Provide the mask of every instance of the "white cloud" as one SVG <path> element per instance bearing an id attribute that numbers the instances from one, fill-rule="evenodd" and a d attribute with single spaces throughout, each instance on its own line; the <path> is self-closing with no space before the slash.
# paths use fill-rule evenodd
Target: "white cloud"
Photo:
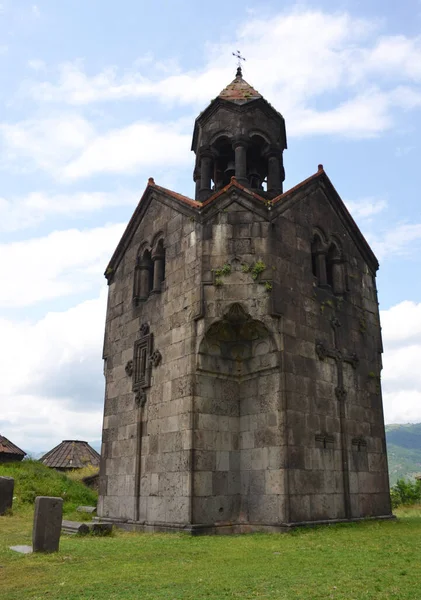
<path id="1" fill-rule="evenodd" d="M 73 180 L 105 172 L 118 173 L 133 173 L 154 167 L 162 171 L 174 167 L 187 164 L 193 160 L 190 154 L 191 132 L 185 133 L 184 129 L 185 123 L 183 119 L 176 123 L 136 122 L 126 127 L 111 130 L 101 135 L 86 119 L 74 114 L 65 114 L 48 118 L 32 119 L 12 124 L 0 124 L 0 139 L 3 138 L 3 168 L 23 170 L 38 168 L 50 173 L 58 180 Z"/>
<path id="2" fill-rule="evenodd" d="M 146 168 L 157 166 L 168 168 L 178 165 L 184 165 L 190 162 L 189 148 L 191 141 L 191 136 L 182 133 L 176 125 L 149 123 L 135 123 L 125 128 L 113 130 L 103 135 L 99 135 L 87 145 L 79 157 L 67 164 L 63 170 L 63 175 L 70 179 L 77 179 L 104 172 L 129 173 L 134 172 L 141 167 Z"/>
<path id="3" fill-rule="evenodd" d="M 350 138 L 369 138 L 377 135 L 386 129 L 391 125 L 390 103 L 387 95 L 375 90 L 372 90 L 343 103 L 331 110 L 325 111 L 317 111 L 312 109 L 298 108 L 293 109 L 288 120 L 288 132 L 297 136 L 316 134 L 324 134 L 343 135 Z"/>
<path id="4" fill-rule="evenodd" d="M 20 166 L 22 159 L 26 159 L 29 165 L 33 164 L 44 170 L 51 171 L 57 171 L 63 163 L 67 162 L 79 154 L 86 145 L 95 135 L 93 127 L 81 116 L 74 114 L 60 114 L 62 115 L 39 119 L 30 119 L 13 124 L 0 123 L 0 133 L 3 143 L 3 157 L 4 163 L 14 165 L 16 160 Z"/>
<path id="5" fill-rule="evenodd" d="M 26 80 L 22 92 L 41 102 L 54 102 L 78 105 L 131 98 L 154 98 L 164 103 L 177 103 L 203 106 L 223 88 L 232 77 L 235 65 L 226 65 L 233 47 L 241 47 L 245 55 L 251 57 L 245 68 L 245 76 L 275 106 L 288 118 L 289 132 L 295 135 L 326 134 L 344 135 L 348 137 L 365 137 L 378 134 L 391 126 L 394 108 L 418 108 L 421 103 L 420 90 L 412 85 L 421 81 L 421 37 L 389 36 L 382 35 L 379 22 L 355 18 L 346 13 L 329 14 L 318 10 L 295 8 L 266 19 L 249 16 L 248 20 L 240 25 L 233 39 L 226 43 L 209 45 L 206 65 L 201 70 L 184 72 L 174 64 L 171 75 L 156 67 L 151 75 L 151 57 L 136 62 L 134 67 L 121 72 L 116 67 L 108 67 L 95 74 L 88 74 L 80 61 L 59 66 L 58 82 Z M 315 98 L 329 92 L 332 105 L 332 95 L 340 90 L 342 95 L 336 104 L 324 110 L 315 110 L 311 105 Z"/>
<path id="6" fill-rule="evenodd" d="M 44 104 L 83 106 L 107 101 L 112 102 L 136 98 L 154 100 L 167 104 L 177 103 L 202 108 L 233 78 L 234 64 L 226 65 L 232 49 L 239 46 L 250 59 L 246 64 L 245 77 L 287 118 L 288 134 L 293 136 L 326 135 L 343 136 L 356 139 L 377 136 L 394 125 L 397 109 L 412 110 L 421 107 L 421 91 L 417 85 L 421 79 L 421 37 L 382 36 L 378 22 L 354 18 L 346 13 L 331 14 L 309 9 L 293 9 L 266 20 L 252 17 L 238 28 L 233 40 L 228 43 L 208 45 L 207 64 L 199 71 L 184 71 L 175 65 L 154 64 L 150 55 L 137 60 L 132 68 L 121 71 L 115 67 L 107 67 L 98 73 L 89 74 L 81 61 L 60 65 L 56 83 L 45 79 L 43 61 L 31 60 L 28 65 L 38 73 L 39 80 L 27 79 L 20 92 Z M 104 119 L 98 121 L 98 128 L 77 113 L 69 112 L 11 124 L 0 124 L 0 136 L 3 140 L 3 168 L 26 170 L 35 167 L 51 173 L 57 179 L 75 180 L 101 173 L 132 173 L 141 168 L 171 168 L 186 164 L 190 160 L 188 152 L 192 122 L 160 123 L 140 121 L 107 131 Z"/>
<path id="7" fill-rule="evenodd" d="M 405 301 L 385 311 L 381 311 L 381 318 L 384 348 L 383 362 L 384 366 L 382 377 L 383 387 L 385 421 L 391 423 L 421 422 L 421 371 L 419 367 L 419 359 L 421 355 L 421 303 L 417 304 L 409 301 Z"/>
<path id="8" fill-rule="evenodd" d="M 0 307 L 17 307 L 28 306 L 47 299 L 62 297 L 97 289 L 103 280 L 103 273 L 124 229 L 123 224 L 115 224 L 85 231 L 74 229 L 63 231 L 55 231 L 44 237 L 0 245 L 0 262 L 3 272 L 3 280 L 8 283 L 0 288 Z"/>
<path id="9" fill-rule="evenodd" d="M 120 206 L 135 206 L 139 198 L 139 194 L 124 189 L 111 192 L 92 192 L 56 193 L 34 192 L 22 197 L 0 198 L 0 231 L 16 231 L 36 226 L 47 219 L 56 216 L 64 216 L 70 219 L 90 212 L 99 211 L 105 207 Z"/>
<path id="10" fill-rule="evenodd" d="M 383 258 L 390 255 L 399 256 L 408 256 L 418 254 L 421 242 L 421 223 L 407 224 L 409 223 L 398 223 L 396 226 L 379 234 L 370 233 L 367 236 L 372 247 L 378 258 Z"/>
<path id="11" fill-rule="evenodd" d="M 29 68 L 37 72 L 46 70 L 46 66 L 45 62 L 39 59 L 32 59 L 27 62 Z"/>
<path id="12" fill-rule="evenodd" d="M 369 197 L 356 201 L 345 201 L 345 203 L 352 216 L 356 220 L 365 220 L 369 219 L 373 216 L 378 214 L 387 208 L 387 204 L 386 200 Z"/>
<path id="13" fill-rule="evenodd" d="M 105 318 L 106 288 L 98 299 L 86 301 L 64 312 L 48 314 L 38 322 L 14 322 L 0 318 L 0 334 L 3 342 L 0 348 L 0 359 L 2 366 L 2 388 L 0 392 L 0 402 L 2 409 L 0 424 L 1 433 L 23 448 L 37 451 L 48 450 L 64 439 L 84 439 L 91 440 L 100 438 L 102 419 L 104 382 L 102 372 L 101 351 Z"/>

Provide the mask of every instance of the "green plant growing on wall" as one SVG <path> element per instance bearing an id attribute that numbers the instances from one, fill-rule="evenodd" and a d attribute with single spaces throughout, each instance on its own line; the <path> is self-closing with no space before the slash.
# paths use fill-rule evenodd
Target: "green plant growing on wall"
<path id="1" fill-rule="evenodd" d="M 265 290 L 269 292 L 272 291 L 273 287 L 272 283 L 270 281 L 266 281 L 264 284 Z"/>
<path id="2" fill-rule="evenodd" d="M 232 268 L 231 270 L 231 265 L 227 263 L 226 263 L 221 267 L 216 268 L 218 269 L 213 269 L 212 271 L 214 274 L 214 285 L 218 287 L 223 285 L 223 277 L 230 275 Z"/>
<path id="3" fill-rule="evenodd" d="M 250 271 L 250 265 L 249 265 L 245 263 L 242 266 L 242 272 L 245 273 L 249 273 Z"/>
<path id="4" fill-rule="evenodd" d="M 257 280 L 257 279 L 262 272 L 266 269 L 266 266 L 264 262 L 260 260 L 257 260 L 251 268 L 250 270 L 252 277 L 253 280 Z"/>

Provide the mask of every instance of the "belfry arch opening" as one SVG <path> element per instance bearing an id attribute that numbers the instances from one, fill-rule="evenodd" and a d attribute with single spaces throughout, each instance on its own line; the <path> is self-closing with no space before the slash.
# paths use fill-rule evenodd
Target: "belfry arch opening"
<path id="1" fill-rule="evenodd" d="M 250 145 L 247 151 L 247 176 L 250 188 L 262 191 L 262 190 L 266 191 L 267 186 L 268 164 L 268 160 L 265 156 L 265 149 L 269 146 L 268 142 L 260 135 L 256 134 L 251 136 L 250 141 Z"/>

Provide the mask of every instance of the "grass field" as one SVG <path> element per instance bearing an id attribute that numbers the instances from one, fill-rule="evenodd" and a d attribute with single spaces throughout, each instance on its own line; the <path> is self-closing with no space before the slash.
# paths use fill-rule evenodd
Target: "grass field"
<path id="1" fill-rule="evenodd" d="M 219 600 L 228 598 L 247 599 L 347 599 L 402 599 L 421 600 L 421 507 L 397 511 L 399 521 L 339 525 L 298 531 L 288 534 L 258 534 L 239 536 L 193 538 L 182 534 L 140 534 L 117 532 L 110 538 L 62 536 L 59 553 L 52 555 L 20 555 L 9 550 L 10 545 L 29 544 L 32 524 L 32 507 L 23 505 L 10 516 L 0 517 L 0 598 L 6 600 L 38 599 L 83 600 L 196 599 Z"/>

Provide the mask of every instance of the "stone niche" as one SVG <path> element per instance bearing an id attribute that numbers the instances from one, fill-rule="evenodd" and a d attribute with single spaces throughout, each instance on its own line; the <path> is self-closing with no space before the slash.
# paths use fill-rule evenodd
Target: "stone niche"
<path id="1" fill-rule="evenodd" d="M 193 519 L 196 524 L 230 523 L 253 524 L 281 523 L 284 517 L 283 504 L 283 453 L 281 435 L 279 398 L 280 376 L 277 350 L 273 337 L 264 323 L 251 317 L 240 304 L 236 303 L 231 306 L 222 319 L 212 324 L 207 331 L 200 345 L 198 356 L 197 379 L 194 485 Z"/>

